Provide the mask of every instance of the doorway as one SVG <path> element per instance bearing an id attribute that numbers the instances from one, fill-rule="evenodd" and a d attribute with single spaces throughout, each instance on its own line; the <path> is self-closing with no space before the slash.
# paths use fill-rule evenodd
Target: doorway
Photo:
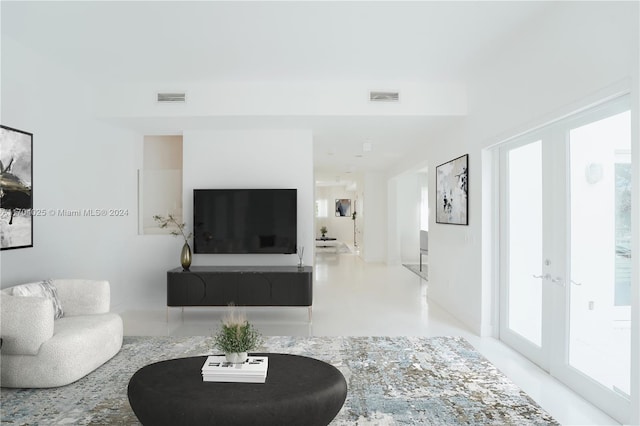
<path id="1" fill-rule="evenodd" d="M 517 350 L 620 422 L 628 422 L 630 417 L 631 265 L 631 131 L 629 96 L 624 96 L 529 133 L 499 147 L 500 201 L 500 339 Z"/>

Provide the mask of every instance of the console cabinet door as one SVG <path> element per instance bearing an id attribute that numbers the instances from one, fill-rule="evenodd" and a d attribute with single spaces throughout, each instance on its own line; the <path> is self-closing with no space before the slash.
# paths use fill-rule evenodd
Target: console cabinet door
<path id="1" fill-rule="evenodd" d="M 237 275 L 233 273 L 214 273 L 172 272 L 168 273 L 167 292 L 167 306 L 223 306 L 233 303 L 237 303 Z"/>
<path id="2" fill-rule="evenodd" d="M 269 306 L 273 304 L 271 295 L 272 289 L 271 278 L 271 274 L 251 273 L 242 273 L 238 275 L 238 304 L 248 306 Z"/>
<path id="3" fill-rule="evenodd" d="M 181 273 L 169 272 L 167 274 L 167 306 L 184 306 L 187 302 L 187 288 L 184 284 L 183 278 Z"/>
<path id="4" fill-rule="evenodd" d="M 237 274 L 233 273 L 202 273 L 201 275 L 206 283 L 206 292 L 202 303 L 203 305 L 218 306 L 223 306 L 231 304 L 238 304 L 238 297 Z"/>
<path id="5" fill-rule="evenodd" d="M 269 275 L 272 284 L 272 305 L 297 306 L 310 306 L 312 303 L 312 275 L 308 273 L 301 273 L 297 274 L 287 273 L 273 273 Z"/>

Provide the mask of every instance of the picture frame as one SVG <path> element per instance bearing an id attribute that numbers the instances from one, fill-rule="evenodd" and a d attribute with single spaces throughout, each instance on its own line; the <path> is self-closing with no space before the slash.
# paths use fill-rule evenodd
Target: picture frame
<path id="1" fill-rule="evenodd" d="M 33 134 L 22 130 L 0 125 L 0 250 L 6 250 L 33 247 Z"/>
<path id="2" fill-rule="evenodd" d="M 338 217 L 351 217 L 351 199 L 336 199 L 335 202 L 335 216 Z"/>
<path id="3" fill-rule="evenodd" d="M 469 183 L 468 174 L 468 153 L 436 167 L 436 223 L 445 224 L 464 225 L 468 225 L 468 187 Z"/>

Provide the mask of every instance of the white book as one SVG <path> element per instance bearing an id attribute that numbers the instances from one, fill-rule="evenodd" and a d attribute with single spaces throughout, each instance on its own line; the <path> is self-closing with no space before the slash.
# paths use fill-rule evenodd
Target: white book
<path id="1" fill-rule="evenodd" d="M 202 368 L 203 381 L 234 382 L 265 383 L 268 367 L 268 358 L 251 356 L 243 363 L 239 364 L 227 363 L 225 356 L 208 356 Z"/>
<path id="2" fill-rule="evenodd" d="M 266 373 L 250 374 L 230 374 L 206 373 L 202 373 L 203 378 L 204 377 L 227 377 L 231 378 L 236 377 L 245 377 L 249 378 L 256 377 L 266 377 Z"/>
<path id="3" fill-rule="evenodd" d="M 242 376 L 220 375 L 203 375 L 203 382 L 226 382 L 231 383 L 235 382 L 246 383 L 266 383 L 266 376 Z"/>

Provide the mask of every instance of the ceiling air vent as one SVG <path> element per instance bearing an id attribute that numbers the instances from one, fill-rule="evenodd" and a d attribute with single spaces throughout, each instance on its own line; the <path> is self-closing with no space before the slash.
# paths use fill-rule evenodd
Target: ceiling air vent
<path id="1" fill-rule="evenodd" d="M 186 94 L 184 93 L 157 93 L 157 102 L 162 103 L 184 103 L 186 100 Z"/>
<path id="2" fill-rule="evenodd" d="M 371 91 L 370 94 L 370 101 L 375 102 L 395 102 L 399 101 L 399 92 L 391 92 Z"/>

